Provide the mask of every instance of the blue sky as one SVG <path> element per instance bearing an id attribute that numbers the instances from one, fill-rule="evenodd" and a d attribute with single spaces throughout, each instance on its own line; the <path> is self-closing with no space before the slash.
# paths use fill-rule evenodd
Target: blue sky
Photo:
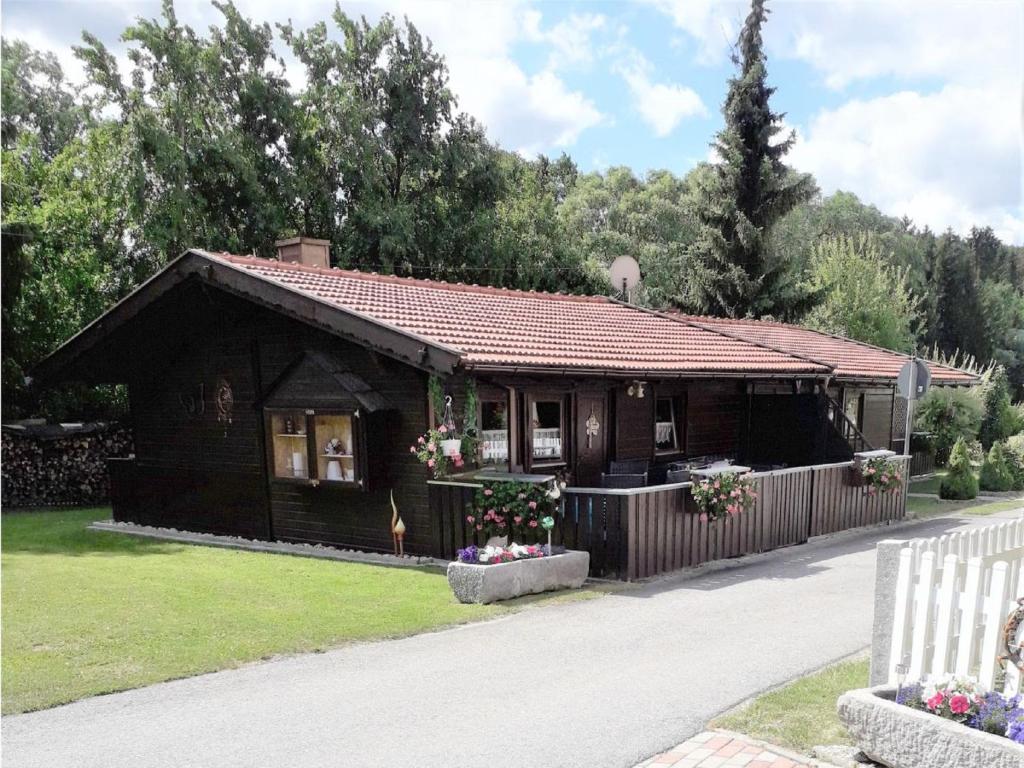
<path id="1" fill-rule="evenodd" d="M 1024 65 L 1024 4 L 1018 0 L 891 0 L 826 0 L 795 2 L 775 1 L 765 31 L 770 81 L 778 89 L 773 102 L 800 136 L 789 162 L 816 175 L 824 192 L 847 189 L 892 215 L 907 215 L 921 225 L 964 232 L 973 225 L 991 225 L 1005 240 L 1024 244 L 1022 152 L 1022 69 Z M 645 0 L 632 3 L 504 0 L 468 3 L 451 0 L 372 0 L 340 3 L 347 13 L 375 18 L 385 11 L 408 16 L 449 60 L 452 87 L 462 108 L 483 121 L 492 139 L 523 154 L 569 152 L 585 171 L 626 164 L 639 173 L 661 167 L 682 173 L 709 156 L 709 143 L 721 123 L 720 107 L 732 68 L 728 52 L 746 13 L 745 3 L 728 0 Z M 157 16 L 160 2 L 116 2 L 76 0 L 3 0 L 3 33 L 54 51 L 74 78 L 81 72 L 69 49 L 87 28 L 124 58 L 118 35 L 134 16 Z M 266 0 L 237 0 L 237 6 L 254 19 L 307 26 L 329 15 L 334 3 Z M 200 30 L 218 21 L 219 13 L 205 0 L 177 1 L 179 18 Z M 299 82 L 302 70 L 291 60 L 288 77 Z"/>

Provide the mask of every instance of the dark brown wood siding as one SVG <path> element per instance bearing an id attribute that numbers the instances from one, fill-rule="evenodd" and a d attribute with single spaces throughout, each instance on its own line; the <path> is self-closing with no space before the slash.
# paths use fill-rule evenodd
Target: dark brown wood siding
<path id="1" fill-rule="evenodd" d="M 717 454 L 732 454 L 738 451 L 741 426 L 745 411 L 743 385 L 737 382 L 697 382 L 690 385 L 687 392 L 687 442 L 686 451 L 688 456 L 699 456 Z"/>
<path id="2" fill-rule="evenodd" d="M 408 449 L 426 427 L 426 375 L 411 367 L 380 356 L 318 330 L 207 288 L 201 297 L 186 290 L 177 298 L 194 306 L 187 323 L 166 330 L 169 334 L 189 336 L 180 353 L 158 365 L 149 364 L 133 373 L 129 386 L 139 476 L 156 492 L 132 515 L 141 523 L 291 541 L 317 542 L 373 550 L 390 550 L 391 489 L 407 528 L 406 551 L 427 553 L 431 548 L 425 471 Z M 386 398 L 393 409 L 366 415 L 369 444 L 374 455 L 366 457 L 372 483 L 369 491 L 268 481 L 265 466 L 261 401 L 263 391 L 307 350 L 327 351 L 343 359 L 350 369 Z M 229 382 L 235 401 L 230 425 L 219 421 L 214 397 L 220 380 Z M 310 405 L 330 406 L 330 397 Z M 199 403 L 190 413 L 185 405 Z"/>
<path id="3" fill-rule="evenodd" d="M 654 400 L 650 385 L 645 388 L 644 398 L 628 395 L 628 385 L 618 387 L 614 392 L 615 423 L 614 456 L 617 460 L 640 459 L 652 459 L 654 450 Z"/>

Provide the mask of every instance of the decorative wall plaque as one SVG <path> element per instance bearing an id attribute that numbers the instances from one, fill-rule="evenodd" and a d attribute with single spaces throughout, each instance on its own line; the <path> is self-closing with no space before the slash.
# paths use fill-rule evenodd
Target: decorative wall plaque
<path id="1" fill-rule="evenodd" d="M 232 389 L 230 383 L 222 377 L 218 382 L 215 400 L 217 409 L 217 422 L 227 425 L 232 423 L 234 406 Z"/>
<path id="2" fill-rule="evenodd" d="M 600 424 L 596 416 L 593 405 L 589 416 L 585 423 L 588 449 L 592 448 L 593 446 L 592 442 L 594 437 L 597 436 L 600 430 Z"/>

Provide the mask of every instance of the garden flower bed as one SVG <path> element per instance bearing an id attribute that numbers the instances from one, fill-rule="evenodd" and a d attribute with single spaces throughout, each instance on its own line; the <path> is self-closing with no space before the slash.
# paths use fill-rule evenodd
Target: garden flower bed
<path id="1" fill-rule="evenodd" d="M 581 587 L 588 576 L 590 556 L 588 552 L 566 550 L 552 553 L 546 545 L 525 545 L 513 544 L 508 547 L 477 547 L 473 545 L 459 551 L 459 560 L 449 563 L 447 571 L 448 583 L 461 603 L 488 603 L 552 590 Z"/>
<path id="2" fill-rule="evenodd" d="M 872 760 L 894 768 L 911 768 L 946 765 L 967 768 L 1018 768 L 1024 764 L 1024 712 L 1019 707 L 1020 699 L 982 690 L 968 681 L 950 680 L 937 684 L 916 684 L 905 686 L 899 692 L 888 686 L 850 691 L 840 697 L 837 707 L 840 718 L 857 745 Z"/>

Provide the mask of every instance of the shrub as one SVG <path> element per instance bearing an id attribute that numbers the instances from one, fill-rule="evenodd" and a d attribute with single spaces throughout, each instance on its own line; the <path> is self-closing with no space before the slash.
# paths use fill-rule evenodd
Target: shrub
<path id="1" fill-rule="evenodd" d="M 956 441 L 951 451 L 947 465 L 948 473 L 941 483 L 939 494 L 941 498 L 953 500 L 970 500 L 976 497 L 979 489 L 977 477 L 974 475 L 967 444 L 962 438 Z"/>
<path id="2" fill-rule="evenodd" d="M 1007 439 L 1004 443 L 1008 463 L 1011 471 L 1014 477 L 1014 490 L 1024 490 L 1024 434 L 1017 434 Z"/>
<path id="3" fill-rule="evenodd" d="M 1011 404 L 1008 379 L 1004 367 L 1000 366 L 994 369 L 988 382 L 984 387 L 983 405 L 984 409 L 978 436 L 986 450 L 995 443 L 1012 435 L 1019 430 L 1018 413 Z"/>
<path id="4" fill-rule="evenodd" d="M 1011 469 L 1006 449 L 1002 443 L 997 442 L 990 449 L 981 467 L 979 478 L 979 489 L 998 492 L 1012 490 L 1014 486 L 1014 475 Z"/>
<path id="5" fill-rule="evenodd" d="M 940 465 L 947 464 L 953 446 L 958 439 L 971 440 L 976 439 L 981 423 L 983 409 L 980 394 L 976 389 L 946 388 L 937 387 L 930 390 L 918 406 L 915 419 L 916 429 L 931 433 L 934 441 L 936 462 Z"/>

